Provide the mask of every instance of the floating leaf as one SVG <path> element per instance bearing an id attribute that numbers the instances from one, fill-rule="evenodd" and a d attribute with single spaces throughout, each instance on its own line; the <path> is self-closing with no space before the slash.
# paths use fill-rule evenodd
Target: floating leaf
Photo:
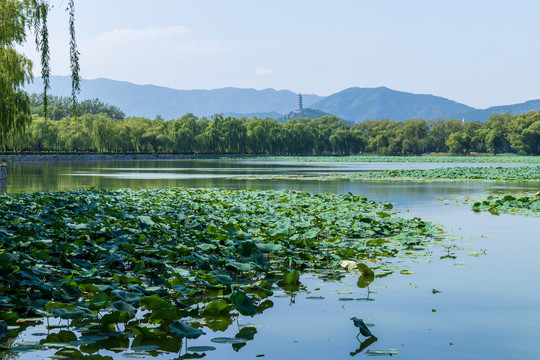
<path id="1" fill-rule="evenodd" d="M 368 350 L 366 353 L 367 356 L 390 356 L 397 355 L 398 353 L 398 351 L 394 350 Z"/>
<path id="2" fill-rule="evenodd" d="M 226 337 L 217 337 L 210 340 L 215 343 L 226 344 L 239 344 L 244 343 L 248 340 L 243 339 Z"/>
<path id="3" fill-rule="evenodd" d="M 407 270 L 402 270 L 401 269 L 400 274 L 408 275 L 415 274 L 413 271 Z"/>
<path id="4" fill-rule="evenodd" d="M 197 352 L 201 352 L 212 351 L 216 350 L 216 348 L 212 346 L 190 346 L 192 347 L 188 347 L 188 351 Z"/>
<path id="5" fill-rule="evenodd" d="M 141 346 L 133 346 L 132 345 L 131 350 L 138 351 L 154 351 L 159 349 L 159 346 L 155 345 L 143 345 Z"/>

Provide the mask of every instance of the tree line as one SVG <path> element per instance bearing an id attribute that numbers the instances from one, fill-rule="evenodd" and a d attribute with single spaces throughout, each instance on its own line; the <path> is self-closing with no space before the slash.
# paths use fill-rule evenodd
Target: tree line
<path id="1" fill-rule="evenodd" d="M 373 120 L 350 125 L 335 116 L 326 116 L 316 119 L 299 118 L 282 123 L 270 118 L 238 118 L 216 115 L 211 118 L 199 118 L 189 113 L 178 119 L 165 121 L 159 115 L 155 120 L 135 116 L 126 118 L 117 108 L 103 104 L 96 99 L 81 108 L 88 111 L 75 118 L 67 115 L 59 120 L 47 119 L 39 115 L 38 107 L 34 107 L 33 119 L 24 133 L 11 132 L 0 145 L 0 150 L 5 153 L 97 153 L 118 154 L 141 153 L 196 154 L 298 155 L 344 155 L 366 153 L 389 155 L 417 155 L 427 153 L 444 153 L 467 154 L 471 152 L 516 153 L 527 155 L 540 155 L 540 111 L 518 115 L 494 114 L 484 123 L 442 119 L 434 120 L 412 119 L 403 121 Z M 50 103 L 51 114 L 55 114 L 55 109 L 62 99 L 54 99 Z M 66 98 L 63 106 L 68 109 L 69 103 Z"/>

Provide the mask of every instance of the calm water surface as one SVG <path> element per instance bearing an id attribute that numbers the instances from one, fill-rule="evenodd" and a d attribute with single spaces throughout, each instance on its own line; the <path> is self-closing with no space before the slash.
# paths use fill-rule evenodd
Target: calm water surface
<path id="1" fill-rule="evenodd" d="M 356 287 L 357 278 L 345 276 L 341 282 L 324 282 L 314 275 L 307 274 L 301 279 L 311 293 L 291 299 L 286 297 L 273 297 L 274 307 L 255 317 L 242 317 L 225 332 L 215 333 L 205 328 L 207 335 L 188 342 L 188 346 L 203 345 L 215 346 L 218 350 L 206 352 L 206 359 L 254 359 L 261 355 L 263 359 L 348 359 L 365 357 L 367 350 L 397 350 L 399 359 L 535 359 L 540 357 L 540 289 L 539 282 L 540 218 L 505 215 L 476 214 L 455 198 L 498 193 L 536 192 L 540 190 L 537 185 L 515 183 L 451 182 L 416 183 L 412 182 L 272 180 L 251 180 L 248 176 L 282 174 L 298 175 L 355 172 L 394 168 L 426 168 L 449 166 L 453 164 L 299 163 L 280 161 L 225 160 L 179 160 L 175 161 L 100 161 L 75 163 L 69 162 L 12 164 L 4 191 L 15 192 L 68 190 L 77 187 L 115 188 L 194 187 L 209 187 L 261 189 L 293 189 L 313 192 L 354 193 L 379 201 L 391 201 L 404 217 L 417 216 L 425 220 L 441 222 L 446 230 L 464 239 L 454 241 L 459 249 L 434 248 L 430 261 L 417 263 L 403 262 L 399 266 L 414 271 L 413 275 L 394 274 L 374 281 L 370 287 L 370 302 L 349 300 L 367 297 L 367 291 Z M 211 343 L 213 337 L 234 336 L 244 324 L 254 324 L 258 327 L 256 336 L 237 352 L 230 345 Z M 365 319 L 378 339 L 365 350 L 356 353 L 362 344 L 356 339 L 357 332 L 351 321 L 352 316 Z M 46 330 L 34 328 L 23 333 L 16 341 L 36 341 L 33 335 Z M 20 355 L 20 359 L 40 359 L 52 355 L 55 351 Z M 100 349 L 99 354 L 123 358 L 122 354 Z M 159 359 L 177 359 L 179 354 L 162 354 Z M 323 296 L 325 300 L 310 300 L 308 296 Z M 449 253 L 456 258 L 440 258 Z M 183 346 L 180 355 L 184 355 L 187 348 Z M 353 292 L 344 295 L 335 291 Z M 433 288 L 441 292 L 433 295 Z"/>

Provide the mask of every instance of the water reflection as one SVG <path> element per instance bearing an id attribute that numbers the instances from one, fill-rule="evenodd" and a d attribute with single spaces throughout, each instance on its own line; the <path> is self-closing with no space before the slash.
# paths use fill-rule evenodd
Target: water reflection
<path id="1" fill-rule="evenodd" d="M 357 335 L 357 338 L 360 344 L 359 348 L 355 350 L 356 351 L 350 353 L 350 356 L 354 356 L 360 353 L 364 350 L 366 349 L 378 340 L 376 337 L 370 337 L 363 341 L 359 340 Z"/>
<path id="2" fill-rule="evenodd" d="M 359 181 L 340 180 L 332 181 L 281 179 L 247 179 L 246 177 L 260 175 L 311 175 L 367 171 L 398 168 L 430 168 L 442 166 L 450 166 L 454 164 L 412 163 L 306 163 L 278 161 L 215 159 L 193 159 L 191 160 L 120 160 L 65 162 L 28 162 L 11 164 L 9 171 L 10 175 L 5 184 L 0 183 L 0 191 L 14 192 L 55 191 L 69 190 L 81 187 L 91 187 L 107 189 L 132 188 L 213 187 L 237 189 L 273 189 L 280 190 L 291 189 L 318 192 L 345 193 L 349 192 L 372 195 L 375 200 L 383 200 L 401 193 L 409 198 L 418 196 L 429 197 L 434 195 L 464 193 L 470 195 L 492 189 L 496 190 L 500 184 L 467 182 L 453 183 L 431 183 Z M 533 188 L 531 185 L 515 183 L 514 191 L 521 191 Z M 458 164 L 472 166 L 492 166 L 495 164 Z M 508 190 L 508 184 L 504 184 L 503 188 Z"/>
<path id="3" fill-rule="evenodd" d="M 330 172 L 371 170 L 377 168 L 408 167 L 403 164 L 294 164 L 287 162 L 194 160 L 189 161 L 104 161 L 69 163 L 27 163 L 10 165 L 10 175 L 3 191 L 13 192 L 66 190 L 76 187 L 116 188 L 195 187 L 218 187 L 234 189 L 267 189 L 360 194 L 374 200 L 392 202 L 402 215 L 441 222 L 447 231 L 470 240 L 454 243 L 434 253 L 430 261 L 407 264 L 413 275 L 395 274 L 375 278 L 365 299 L 367 288 L 358 287 L 358 276 L 319 274 L 309 279 L 302 278 L 302 283 L 311 293 L 307 295 L 291 293 L 272 298 L 272 306 L 262 313 L 240 320 L 263 324 L 247 345 L 236 351 L 232 345 L 217 345 L 209 341 L 210 336 L 234 337 L 240 333 L 231 318 L 206 324 L 209 335 L 189 342 L 193 346 L 216 345 L 217 351 L 201 352 L 209 359 L 229 359 L 252 358 L 263 353 L 268 358 L 340 358 L 352 356 L 378 354 L 376 349 L 392 349 L 398 347 L 400 356 L 407 359 L 477 359 L 536 358 L 540 350 L 538 335 L 540 331 L 540 290 L 536 284 L 535 274 L 539 272 L 538 259 L 540 224 L 537 218 L 528 218 L 506 215 L 494 216 L 488 213 L 474 214 L 469 207 L 450 200 L 455 196 L 478 196 L 488 193 L 537 192 L 538 185 L 523 183 L 469 182 L 438 182 L 426 183 L 341 180 L 337 181 L 251 180 L 238 175 Z M 349 318 L 361 315 L 366 321 L 377 323 L 377 342 L 370 338 L 359 343 Z M 168 343 L 156 343 L 161 349 L 170 349 L 171 355 L 159 355 L 165 359 L 200 356 L 175 338 Z M 120 337 L 108 344 L 86 345 L 94 353 L 122 358 L 115 349 L 129 346 L 124 338 Z M 110 176 L 118 173 L 191 174 L 201 174 L 199 178 L 143 178 L 136 176 L 121 178 Z M 133 337 L 131 347 L 151 345 L 153 340 Z M 40 325 L 34 323 L 35 328 L 16 341 L 32 341 Z M 20 355 L 3 352 L 0 358 L 36 359 L 33 355 Z M 356 294 L 344 299 L 338 292 L 343 289 L 343 282 Z M 207 177 L 212 173 L 231 177 Z M 53 356 L 53 352 L 40 355 Z"/>

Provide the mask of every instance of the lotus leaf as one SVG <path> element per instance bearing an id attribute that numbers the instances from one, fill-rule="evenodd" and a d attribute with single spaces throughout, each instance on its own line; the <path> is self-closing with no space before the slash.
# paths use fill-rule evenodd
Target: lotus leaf
<path id="1" fill-rule="evenodd" d="M 359 278 L 357 282 L 357 286 L 360 288 L 364 288 L 368 286 L 374 280 L 375 276 L 374 272 L 366 265 L 362 263 L 358 263 L 356 268 L 360 271 L 360 275 Z"/>
<path id="2" fill-rule="evenodd" d="M 247 295 L 245 291 L 239 289 L 235 289 L 235 290 L 231 297 L 233 303 L 236 310 L 237 310 L 243 315 L 252 316 L 257 312 L 257 308 L 252 298 Z"/>
<path id="3" fill-rule="evenodd" d="M 366 337 L 375 337 L 371 332 L 367 326 L 363 321 L 362 319 L 359 319 L 355 317 L 350 318 L 352 319 L 355 327 L 359 328 L 360 334 L 361 334 Z"/>
<path id="4" fill-rule="evenodd" d="M 187 324 L 183 322 L 178 320 L 168 326 L 169 332 L 181 338 L 185 338 L 194 339 L 200 336 L 206 334 L 202 330 L 194 328 Z"/>

